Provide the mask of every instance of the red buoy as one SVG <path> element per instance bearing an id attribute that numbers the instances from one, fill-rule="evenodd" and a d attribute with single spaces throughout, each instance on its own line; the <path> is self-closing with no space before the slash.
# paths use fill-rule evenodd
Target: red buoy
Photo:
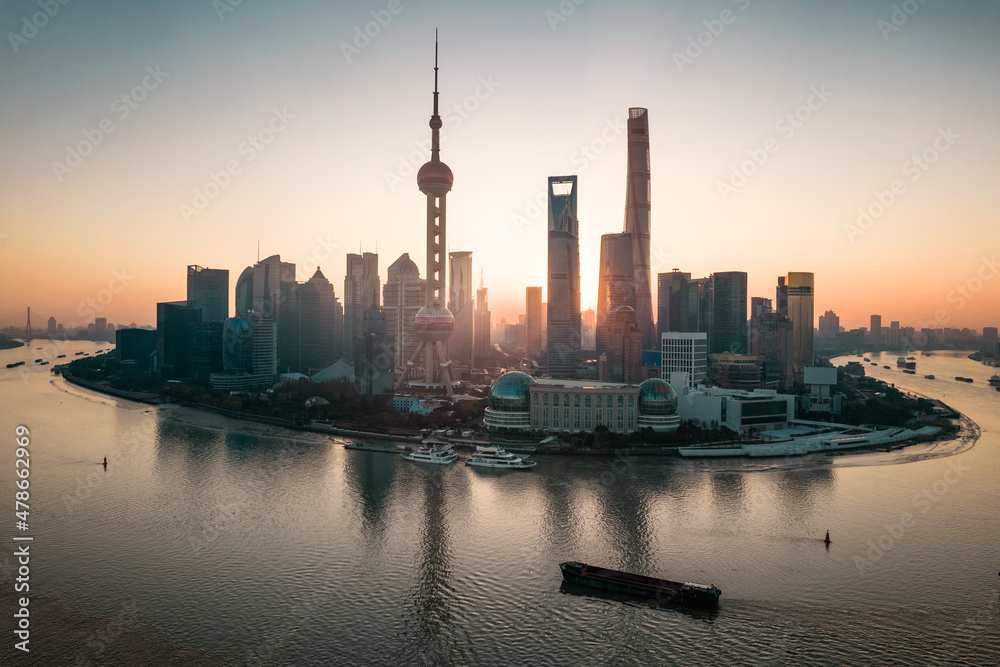
<path id="1" fill-rule="evenodd" d="M 829 531 L 827 531 L 826 534 L 824 541 L 826 544 L 830 544 L 831 540 L 830 538 Z"/>

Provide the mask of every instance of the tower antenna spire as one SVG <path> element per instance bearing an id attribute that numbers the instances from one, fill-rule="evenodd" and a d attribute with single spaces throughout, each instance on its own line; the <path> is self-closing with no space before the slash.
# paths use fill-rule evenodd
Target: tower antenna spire
<path id="1" fill-rule="evenodd" d="M 435 32 L 435 55 L 434 78 L 434 100 L 433 115 L 438 116 L 438 41 L 438 30 L 436 27 Z"/>
<path id="2" fill-rule="evenodd" d="M 440 145 L 439 131 L 442 126 L 442 122 L 439 115 L 438 70 L 438 30 L 436 27 L 435 32 L 435 52 L 434 75 L 433 110 L 429 124 L 432 130 L 431 162 L 436 162 L 440 161 L 439 153 Z"/>

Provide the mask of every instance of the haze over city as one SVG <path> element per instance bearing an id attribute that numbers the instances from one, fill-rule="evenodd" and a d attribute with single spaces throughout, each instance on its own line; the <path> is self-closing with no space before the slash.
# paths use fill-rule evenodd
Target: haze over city
<path id="1" fill-rule="evenodd" d="M 54 5 L 45 21 L 36 21 L 38 2 L 8 2 L 0 12 L 6 30 L 0 132 L 7 157 L 0 171 L 0 237 L 4 267 L 0 324 L 23 326 L 26 312 L 84 325 L 80 307 L 114 284 L 114 298 L 97 313 L 116 323 L 154 324 L 156 302 L 183 298 L 186 264 L 229 269 L 233 277 L 259 257 L 280 253 L 306 281 L 318 264 L 341 296 L 346 253 L 378 250 L 381 275 L 402 252 L 409 252 L 424 276 L 424 198 L 416 187 L 415 170 L 427 160 L 434 29 L 440 29 L 442 156 L 456 174 L 448 210 L 450 250 L 472 250 L 474 274 L 483 273 L 495 322 L 524 312 L 524 286 L 546 284 L 546 177 L 578 174 L 582 307 L 595 307 L 600 235 L 623 229 L 627 108 L 648 108 L 650 126 L 653 296 L 655 313 L 655 273 L 677 268 L 698 276 L 720 271 L 747 271 L 749 295 L 773 297 L 776 277 L 796 270 L 816 274 L 816 315 L 833 308 L 846 328 L 866 326 L 872 312 L 911 326 L 983 327 L 1000 308 L 996 250 L 1000 243 L 993 164 L 1000 147 L 994 112 L 1000 102 L 1000 8 L 993 3 L 737 2 L 708 3 L 336 3 L 180 2 L 158 7 L 133 2 Z"/>

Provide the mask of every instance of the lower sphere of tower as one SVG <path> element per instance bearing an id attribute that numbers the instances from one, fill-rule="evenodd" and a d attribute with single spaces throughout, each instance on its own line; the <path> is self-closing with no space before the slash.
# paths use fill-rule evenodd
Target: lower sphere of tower
<path id="1" fill-rule="evenodd" d="M 450 311 L 442 305 L 435 304 L 421 308 L 417 313 L 414 320 L 415 330 L 419 338 L 430 341 L 447 340 L 454 329 L 454 317 Z"/>

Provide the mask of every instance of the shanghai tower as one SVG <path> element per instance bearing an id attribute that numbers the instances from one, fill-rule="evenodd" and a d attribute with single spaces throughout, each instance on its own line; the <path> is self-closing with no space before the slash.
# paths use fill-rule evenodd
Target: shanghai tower
<path id="1" fill-rule="evenodd" d="M 628 147 L 627 177 L 624 232 L 631 234 L 634 269 L 634 284 L 636 322 L 643 336 L 643 349 L 658 349 L 652 314 L 650 260 L 650 172 L 648 117 L 646 108 L 630 108 L 627 123 Z"/>

